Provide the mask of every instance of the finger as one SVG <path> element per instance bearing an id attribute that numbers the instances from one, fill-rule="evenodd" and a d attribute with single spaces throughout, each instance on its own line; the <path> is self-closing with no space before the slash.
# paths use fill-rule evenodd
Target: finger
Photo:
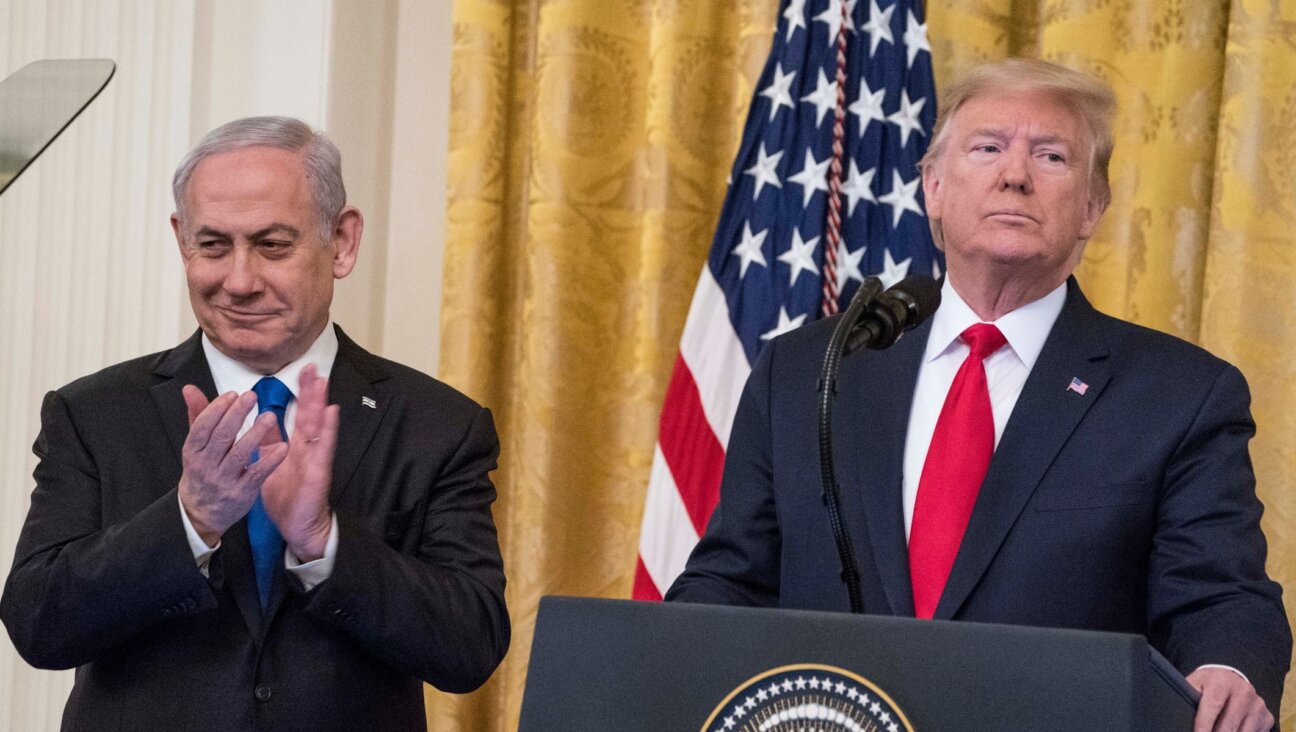
<path id="1" fill-rule="evenodd" d="M 304 392 L 318 377 L 318 371 L 316 366 L 312 363 L 305 366 L 299 374 L 299 390 Z"/>
<path id="2" fill-rule="evenodd" d="M 317 378 L 311 380 L 302 387 L 296 419 L 294 426 L 294 434 L 309 439 L 317 437 L 322 426 L 323 414 L 324 410 L 327 405 L 327 379 Z"/>
<path id="3" fill-rule="evenodd" d="M 189 433 L 186 439 L 186 446 L 194 450 L 202 450 L 210 440 L 212 433 L 228 409 L 237 400 L 237 394 L 233 392 L 225 392 L 209 403 L 191 423 Z M 186 403 L 188 408 L 188 401 L 186 397 Z"/>
<path id="4" fill-rule="evenodd" d="M 1242 721 L 1239 729 L 1249 732 L 1268 732 L 1273 728 L 1274 722 L 1274 718 L 1268 711 L 1263 701 L 1257 698 L 1256 703 L 1252 705 L 1250 711 Z"/>
<path id="5" fill-rule="evenodd" d="M 277 421 L 273 412 L 266 412 L 261 414 L 254 420 L 252 425 L 230 448 L 222 458 L 221 471 L 227 475 L 237 476 L 246 470 L 248 466 L 252 461 L 252 457 L 265 440 L 267 433 L 278 433 Z"/>
<path id="6" fill-rule="evenodd" d="M 246 466 L 242 472 L 242 481 L 244 485 L 260 487 L 269 475 L 284 462 L 289 452 L 288 444 L 281 441 L 269 447 L 260 450 L 258 460 Z"/>
<path id="7" fill-rule="evenodd" d="M 315 486 L 321 495 L 326 494 L 331 483 L 331 474 L 339 420 L 339 407 L 333 405 L 325 409 L 319 430 L 316 435 L 304 441 L 297 441 L 299 454 L 303 455 L 302 470 L 302 484 L 309 486 Z"/>
<path id="8" fill-rule="evenodd" d="M 238 395 L 225 411 L 211 431 L 205 450 L 215 450 L 221 460 L 229 451 L 237 439 L 248 414 L 256 406 L 257 398 L 254 392 L 249 391 Z"/>
<path id="9" fill-rule="evenodd" d="M 1220 732 L 1234 732 L 1239 729 L 1248 709 L 1242 698 L 1242 690 L 1234 686 L 1226 687 L 1224 706 L 1215 723 L 1214 729 Z"/>
<path id="10" fill-rule="evenodd" d="M 330 405 L 324 409 L 320 428 L 314 438 L 312 453 L 318 456 L 319 460 L 323 461 L 323 465 L 330 469 L 337 441 L 338 429 L 340 421 L 340 407 L 336 405 Z"/>
<path id="11" fill-rule="evenodd" d="M 186 405 L 188 417 L 188 423 L 191 428 L 198 417 L 209 404 L 209 402 L 204 393 L 197 387 L 193 385 L 185 385 L 182 389 L 182 396 Z"/>
<path id="12" fill-rule="evenodd" d="M 272 420 L 274 428 L 266 431 L 259 444 L 262 449 L 275 445 L 284 441 L 282 433 L 279 427 L 277 417 Z M 265 414 L 271 414 L 269 411 Z"/>
<path id="13" fill-rule="evenodd" d="M 1215 728 L 1216 723 L 1224 706 L 1226 698 L 1217 686 L 1204 684 L 1200 688 L 1202 695 L 1194 722 L 1194 732 L 1212 732 Z"/>

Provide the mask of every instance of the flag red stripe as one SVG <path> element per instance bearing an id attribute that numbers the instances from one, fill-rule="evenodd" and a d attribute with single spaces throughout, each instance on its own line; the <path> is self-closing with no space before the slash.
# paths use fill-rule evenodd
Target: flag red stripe
<path id="1" fill-rule="evenodd" d="M 659 431 L 659 445 L 668 465 L 693 526 L 700 536 L 704 531 L 707 521 L 718 500 L 724 461 L 724 451 L 715 436 L 706 417 L 696 384 L 685 360 L 681 357 L 677 357 L 664 401 Z"/>
<path id="2" fill-rule="evenodd" d="M 632 600 L 660 601 L 663 599 L 663 594 L 656 586 L 645 566 L 641 556 L 637 561 L 632 592 Z"/>

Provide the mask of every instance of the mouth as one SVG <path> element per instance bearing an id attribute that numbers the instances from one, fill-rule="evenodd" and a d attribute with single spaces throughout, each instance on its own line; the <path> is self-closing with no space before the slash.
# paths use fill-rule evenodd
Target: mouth
<path id="1" fill-rule="evenodd" d="M 1021 211 L 1008 209 L 1010 210 L 1005 210 L 993 211 L 987 214 L 987 218 L 1002 221 L 1008 223 L 1039 223 L 1033 216 Z"/>
<path id="2" fill-rule="evenodd" d="M 274 311 L 247 310 L 236 308 L 221 307 L 217 306 L 216 309 L 226 318 L 233 321 L 243 323 L 253 323 L 263 321 L 272 318 L 278 314 Z"/>

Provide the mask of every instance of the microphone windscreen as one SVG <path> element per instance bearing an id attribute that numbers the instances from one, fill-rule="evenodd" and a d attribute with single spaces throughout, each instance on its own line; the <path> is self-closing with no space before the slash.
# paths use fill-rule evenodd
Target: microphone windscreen
<path id="1" fill-rule="evenodd" d="M 913 327 L 931 317 L 940 305 L 941 297 L 941 289 L 937 281 L 928 277 L 914 276 L 903 280 L 888 290 L 888 294 L 894 293 L 903 296 L 910 311 L 911 319 L 907 326 Z"/>

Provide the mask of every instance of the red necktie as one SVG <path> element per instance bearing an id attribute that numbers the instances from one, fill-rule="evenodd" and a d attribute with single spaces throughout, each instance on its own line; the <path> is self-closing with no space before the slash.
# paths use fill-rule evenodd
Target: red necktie
<path id="1" fill-rule="evenodd" d="M 995 325 L 980 323 L 967 328 L 959 337 L 970 346 L 970 352 L 955 376 L 935 427 L 919 483 L 912 519 L 909 544 L 909 560 L 916 618 L 932 618 L 952 568 L 993 453 L 995 429 L 983 360 L 1006 343 L 1006 339 Z"/>

